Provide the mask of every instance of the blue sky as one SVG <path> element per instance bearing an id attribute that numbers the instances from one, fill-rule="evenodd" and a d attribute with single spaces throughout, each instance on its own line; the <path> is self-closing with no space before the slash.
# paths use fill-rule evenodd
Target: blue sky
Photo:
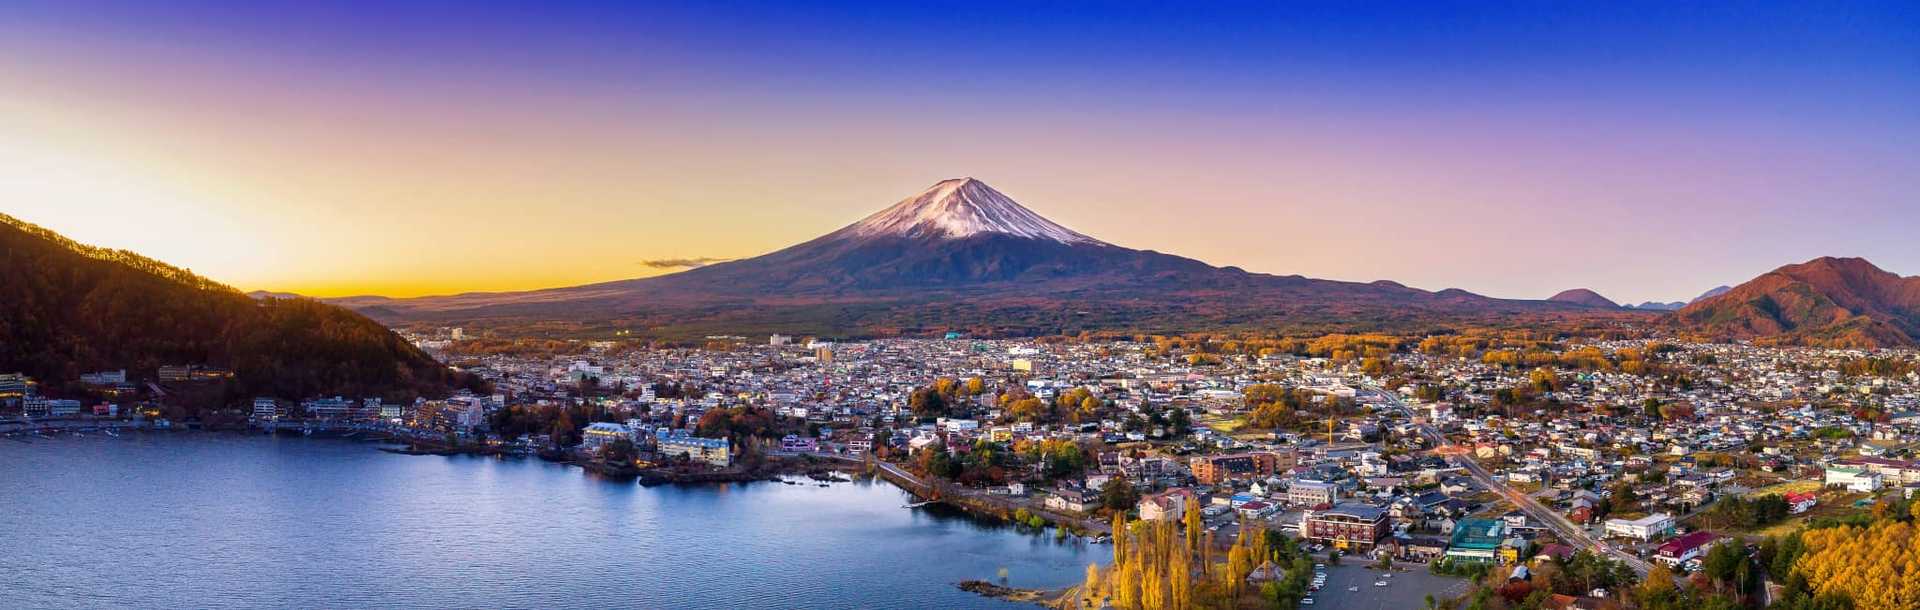
<path id="1" fill-rule="evenodd" d="M 530 288 L 647 275 L 638 259 L 752 256 L 831 230 L 945 177 L 976 175 L 1052 219 L 1105 240 L 1254 270 L 1538 298 L 1579 285 L 1621 300 L 1678 299 L 1816 255 L 1861 255 L 1902 274 L 1920 273 L 1915 187 L 1920 185 L 1920 6 L 1912 3 L 833 3 L 21 3 L 0 6 L 0 86 L 14 92 L 0 109 L 0 157 L 17 168 L 0 179 L 11 212 L 86 240 L 140 250 L 248 288 L 391 294 Z M 423 224 L 501 247 L 454 253 L 412 238 Z M 223 229 L 190 241 L 152 230 L 170 223 Z"/>

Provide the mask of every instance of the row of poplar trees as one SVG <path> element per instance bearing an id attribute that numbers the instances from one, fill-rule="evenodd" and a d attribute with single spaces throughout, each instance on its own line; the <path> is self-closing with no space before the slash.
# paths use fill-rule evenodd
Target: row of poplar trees
<path id="1" fill-rule="evenodd" d="M 1170 520 L 1151 521 L 1126 519 L 1124 513 L 1114 515 L 1112 541 L 1113 561 L 1105 571 L 1096 564 L 1089 564 L 1081 597 L 1097 601 L 1104 597 L 1116 607 L 1131 610 L 1184 610 L 1212 605 L 1205 601 L 1236 599 L 1247 591 L 1248 576 L 1274 555 L 1264 528 L 1243 527 L 1222 564 L 1215 561 L 1213 535 L 1206 531 L 1196 502 L 1188 502 L 1180 526 Z"/>

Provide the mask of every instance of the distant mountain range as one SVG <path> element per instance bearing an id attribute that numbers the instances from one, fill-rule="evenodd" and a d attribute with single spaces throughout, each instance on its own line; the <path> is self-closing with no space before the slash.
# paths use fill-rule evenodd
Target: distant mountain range
<path id="1" fill-rule="evenodd" d="M 1728 291 L 1732 288 L 1724 285 L 1709 290 L 1687 302 L 1676 301 L 1670 302 L 1661 302 L 1649 301 L 1634 305 L 1625 305 L 1624 307 L 1643 310 L 1664 311 L 1676 311 L 1691 303 L 1722 294 Z"/>
<path id="2" fill-rule="evenodd" d="M 1669 323 L 1683 330 L 1718 338 L 1751 339 L 1765 342 L 1840 347 L 1887 347 L 1920 345 L 1920 277 L 1902 277 L 1883 270 L 1863 259 L 1825 257 L 1798 264 L 1781 267 L 1740 285 L 1703 298 L 1672 314 Z"/>
<path id="3" fill-rule="evenodd" d="M 1649 301 L 1638 304 L 1619 304 L 1590 289 L 1580 288 L 1563 291 L 1549 298 L 1550 301 L 1600 308 L 1618 308 L 1649 311 L 1676 311 L 1691 303 L 1724 293 L 1731 289 L 1725 285 L 1710 290 L 1688 302 L 1663 302 Z"/>
<path id="4" fill-rule="evenodd" d="M 948 179 L 833 233 L 762 256 L 712 264 L 668 275 L 557 289 L 402 299 L 355 297 L 328 300 L 390 323 L 426 322 L 513 323 L 535 320 L 565 320 L 587 327 L 620 327 L 648 335 L 679 336 L 724 333 L 792 332 L 847 336 L 882 336 L 951 330 L 983 334 L 1044 334 L 1098 330 L 1169 332 L 1242 328 L 1307 332 L 1315 330 L 1406 330 L 1461 323 L 1512 325 L 1533 321 L 1610 315 L 1579 304 L 1490 298 L 1455 289 L 1429 292 L 1386 281 L 1359 283 L 1253 273 L 1168 254 L 1114 245 L 1054 223 L 977 179 Z"/>
<path id="5" fill-rule="evenodd" d="M 1691 300 L 1687 304 L 1697 302 L 1720 295 L 1732 290 L 1731 286 L 1722 285 L 1707 291 Z"/>
<path id="6" fill-rule="evenodd" d="M 1651 301 L 1647 301 L 1636 305 L 1624 305 L 1623 307 L 1632 309 L 1658 311 L 1674 311 L 1684 307 L 1686 303 L 1677 301 L 1664 303 Z"/>
<path id="7" fill-rule="evenodd" d="M 588 334 L 619 328 L 641 337 L 688 338 L 714 334 L 804 333 L 836 337 L 921 336 L 950 330 L 991 337 L 1100 331 L 1163 333 L 1242 330 L 1299 334 L 1334 332 L 1432 332 L 1464 327 L 1657 323 L 1675 332 L 1708 338 L 1851 347 L 1920 345 L 1920 278 L 1896 276 L 1858 258 L 1823 258 L 1774 270 L 1736 287 L 1718 287 L 1685 305 L 1651 302 L 1625 308 L 1589 289 L 1568 290 L 1546 300 L 1495 299 L 1456 289 L 1428 292 L 1388 281 L 1361 283 L 1253 273 L 1168 254 L 1113 245 L 1047 220 L 976 179 L 947 180 L 832 233 L 766 255 L 711 264 L 668 275 L 556 289 L 414 298 L 356 297 L 325 300 L 389 324 L 466 324 Z M 296 397 L 335 392 L 354 395 L 432 393 L 466 382 L 373 320 L 317 300 L 284 293 L 238 291 L 131 252 L 89 247 L 0 213 L 0 360 L 0 372 L 22 370 L 57 386 L 88 370 L 197 363 L 232 368 L 241 393 Z"/>
<path id="8" fill-rule="evenodd" d="M 1554 302 L 1578 305 L 1590 307 L 1611 308 L 1620 308 L 1618 304 L 1594 291 L 1584 288 L 1578 288 L 1563 291 L 1552 296 L 1548 300 Z"/>
<path id="9" fill-rule="evenodd" d="M 45 229 L 0 213 L 0 337 L 0 372 L 26 372 L 53 392 L 76 384 L 79 374 L 89 371 L 127 369 L 130 375 L 150 377 L 162 365 L 196 364 L 225 368 L 235 372 L 229 398 L 241 401 L 257 395 L 296 399 L 325 394 L 405 397 L 420 394 L 441 394 L 463 379 L 383 326 L 351 311 L 306 299 L 252 299 L 231 288 L 134 253 L 79 244 Z"/>

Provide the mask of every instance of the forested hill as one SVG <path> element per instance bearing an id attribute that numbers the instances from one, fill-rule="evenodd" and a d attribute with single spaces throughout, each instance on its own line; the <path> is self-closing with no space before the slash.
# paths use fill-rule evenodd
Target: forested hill
<path id="1" fill-rule="evenodd" d="M 41 381 L 43 391 L 51 394 L 73 387 L 83 371 L 127 369 L 129 376 L 150 380 L 160 365 L 201 363 L 234 371 L 228 395 L 234 400 L 257 395 L 298 399 L 317 395 L 382 396 L 394 401 L 417 395 L 438 396 L 467 381 L 384 327 L 356 313 L 307 299 L 252 299 L 230 287 L 131 252 L 88 246 L 0 213 L 0 337 L 0 372 L 26 372 Z"/>

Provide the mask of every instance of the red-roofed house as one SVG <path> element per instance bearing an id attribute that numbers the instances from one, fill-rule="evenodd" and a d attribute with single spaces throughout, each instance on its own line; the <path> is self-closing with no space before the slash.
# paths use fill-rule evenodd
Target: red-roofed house
<path id="1" fill-rule="evenodd" d="M 1789 507 L 1790 514 L 1799 514 L 1807 512 L 1817 504 L 1817 494 L 1810 492 L 1786 494 L 1784 498 Z"/>
<path id="2" fill-rule="evenodd" d="M 1574 548 L 1568 545 L 1557 543 L 1551 543 L 1542 546 L 1534 558 L 1536 562 L 1540 561 L 1557 560 L 1565 561 L 1571 558 L 1576 552 Z"/>
<path id="3" fill-rule="evenodd" d="M 1718 540 L 1718 536 L 1709 531 L 1695 531 L 1660 545 L 1652 558 L 1672 566 L 1676 566 L 1689 560 L 1701 556 Z"/>

